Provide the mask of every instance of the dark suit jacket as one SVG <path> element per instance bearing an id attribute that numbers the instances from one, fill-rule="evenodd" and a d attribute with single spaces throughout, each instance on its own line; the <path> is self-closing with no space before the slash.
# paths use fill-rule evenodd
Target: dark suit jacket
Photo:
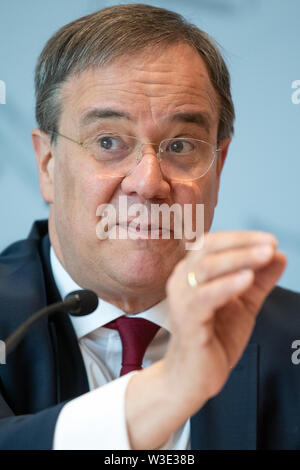
<path id="1" fill-rule="evenodd" d="M 291 344 L 296 339 L 300 339 L 300 295 L 276 287 L 265 303 L 259 316 L 251 339 L 242 357 L 222 391 L 191 418 L 191 449 L 300 449 L 300 366 L 294 365 L 291 360 L 292 353 Z M 88 391 L 88 380 L 75 333 L 67 313 L 59 313 L 47 318 L 43 318 L 31 328 L 17 348 L 7 358 L 7 363 L 0 366 L 0 449 L 51 449 L 56 421 L 59 413 L 66 402 Z M 49 254 L 48 221 L 39 221 L 34 224 L 28 239 L 17 242 L 6 249 L 0 256 L 0 339 L 5 339 L 24 321 L 33 313 L 48 304 L 61 300 L 51 273 Z"/>

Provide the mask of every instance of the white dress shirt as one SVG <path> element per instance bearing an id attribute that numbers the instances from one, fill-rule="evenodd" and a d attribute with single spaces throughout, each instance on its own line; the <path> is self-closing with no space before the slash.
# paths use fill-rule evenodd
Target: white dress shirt
<path id="1" fill-rule="evenodd" d="M 122 346 L 118 331 L 103 327 L 107 323 L 123 315 L 123 311 L 109 303 L 99 299 L 99 304 L 96 310 L 87 316 L 79 317 L 69 315 L 76 333 L 86 369 L 90 391 L 67 403 L 62 409 L 58 417 L 55 429 L 53 446 L 53 450 L 131 450 L 126 424 L 125 409 L 125 396 L 127 384 L 132 376 L 138 372 L 134 371 L 119 378 L 121 368 Z M 136 315 L 126 315 L 148 319 L 161 327 L 146 351 L 143 362 L 143 368 L 162 358 L 166 351 L 169 338 L 169 328 L 167 302 L 164 300 L 149 309 Z M 50 257 L 52 270 L 55 281 L 62 298 L 73 291 L 81 289 L 73 280 L 60 263 L 51 246 Z M 190 424 L 189 420 L 182 427 L 173 434 L 169 440 L 161 449 L 176 450 L 183 450 L 190 449 Z"/>

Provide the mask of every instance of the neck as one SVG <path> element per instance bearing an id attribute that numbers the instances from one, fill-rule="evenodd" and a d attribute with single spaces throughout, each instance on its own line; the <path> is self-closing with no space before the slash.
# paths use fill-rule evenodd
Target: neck
<path id="1" fill-rule="evenodd" d="M 146 310 L 152 307 L 161 301 L 165 298 L 165 293 L 158 295 L 150 297 L 126 296 L 118 296 L 120 297 L 106 295 L 102 293 L 101 297 L 105 301 L 115 306 L 123 311 L 127 314 L 137 314 Z"/>

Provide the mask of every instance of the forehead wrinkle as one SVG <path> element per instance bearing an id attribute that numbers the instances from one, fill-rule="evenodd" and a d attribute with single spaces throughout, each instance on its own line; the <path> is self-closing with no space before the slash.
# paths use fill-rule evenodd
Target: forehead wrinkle
<path id="1" fill-rule="evenodd" d="M 149 91 L 143 90 L 138 91 L 134 89 L 128 90 L 130 89 L 123 88 L 115 88 L 111 91 L 115 91 L 122 92 L 134 95 L 140 95 L 144 96 L 148 98 L 159 98 L 171 96 L 175 95 L 179 96 L 180 95 L 190 95 L 191 97 L 195 97 L 199 98 L 200 95 L 196 91 L 194 92 L 189 91 L 188 94 L 186 90 L 178 91 L 170 91 L 172 90 L 167 91 L 167 93 L 164 91 L 152 90 L 154 91 L 148 90 Z M 178 88 L 183 88 L 182 86 L 178 85 Z M 174 87 L 174 85 L 171 86 Z"/>
<path id="2" fill-rule="evenodd" d="M 131 77 L 132 70 L 128 71 L 131 72 L 128 77 L 124 73 L 118 77 L 112 76 L 106 77 L 105 74 L 101 74 L 101 77 L 96 79 L 91 78 L 87 81 L 92 83 L 91 89 L 93 87 L 108 89 L 112 92 L 122 92 L 127 94 L 140 95 L 144 95 L 148 97 L 161 97 L 166 95 L 165 87 L 174 89 L 176 91 L 168 90 L 167 94 L 172 95 L 180 93 L 186 93 L 193 97 L 201 97 L 201 92 L 199 95 L 199 90 L 204 91 L 207 96 L 216 94 L 215 90 L 207 76 L 199 73 L 196 77 L 204 79 L 204 83 L 201 81 L 190 80 L 192 79 L 183 74 L 182 77 L 172 73 L 165 74 L 167 79 L 166 81 L 161 80 L 152 76 L 149 80 L 149 74 L 144 78 L 135 78 Z M 71 81 L 71 80 L 63 86 L 65 98 L 69 95 L 71 99 L 74 92 Z M 80 96 L 89 90 L 89 83 L 84 84 L 82 89 L 82 85 L 79 78 L 76 88 L 80 89 Z M 169 77 L 174 75 L 176 79 L 172 82 Z M 188 78 L 188 83 L 183 83 L 186 78 Z M 141 89 L 145 87 L 148 89 Z"/>
<path id="3" fill-rule="evenodd" d="M 151 80 L 152 81 L 135 79 L 130 81 L 130 88 L 121 85 L 114 88 L 115 91 L 124 93 L 128 95 L 139 96 L 156 99 L 157 98 L 163 98 L 167 99 L 174 96 L 178 97 L 180 102 L 183 96 L 185 102 L 187 98 L 192 102 L 190 103 L 194 105 L 201 104 L 194 101 L 204 99 L 206 103 L 208 103 L 212 111 L 219 113 L 220 107 L 220 99 L 209 79 L 204 81 L 204 83 L 195 82 L 186 84 L 178 83 L 170 83 L 170 79 L 166 82 Z M 202 76 L 206 79 L 208 77 Z"/>
<path id="4" fill-rule="evenodd" d="M 159 84 L 167 84 L 170 82 L 170 78 L 174 79 L 174 83 L 180 84 L 185 82 L 190 84 L 200 80 L 210 83 L 210 79 L 208 74 L 204 68 L 204 70 L 200 69 L 196 71 L 194 69 L 192 74 L 188 73 L 178 70 L 172 70 L 170 67 L 175 64 L 172 64 L 164 70 L 160 68 L 159 70 L 154 70 L 150 68 L 148 70 L 136 69 L 134 66 L 127 70 L 131 75 L 135 69 L 137 72 L 138 80 L 146 84 L 158 83 Z M 151 80 L 147 79 L 151 76 Z"/>
<path id="5" fill-rule="evenodd" d="M 87 80 L 82 83 L 80 79 L 86 77 L 73 77 L 79 79 L 79 81 L 71 83 L 71 79 L 64 87 L 64 95 L 72 102 L 76 98 L 74 105 L 79 110 L 81 115 L 87 109 L 88 103 L 80 108 L 81 101 L 86 95 L 89 100 L 94 99 L 90 103 L 90 107 L 97 107 L 93 96 L 97 96 L 97 91 L 92 91 L 96 88 L 101 90 L 98 96 L 99 107 L 116 107 L 122 111 L 127 112 L 127 106 L 131 106 L 129 110 L 131 114 L 135 107 L 139 114 L 138 107 L 142 106 L 143 110 L 149 108 L 153 123 L 161 118 L 156 115 L 165 111 L 166 105 L 170 113 L 179 108 L 183 111 L 188 111 L 190 107 L 197 108 L 204 111 L 211 112 L 219 114 L 219 109 L 220 101 L 218 95 L 210 81 L 209 77 L 199 71 L 197 74 L 193 74 L 195 78 L 191 81 L 190 76 L 186 84 L 180 83 L 177 73 L 169 73 L 165 72 L 158 77 L 157 75 L 149 80 L 148 76 L 131 79 L 130 75 L 125 74 L 117 76 L 115 75 L 108 77 L 105 73 L 100 76 L 98 74 L 87 76 Z M 114 93 L 122 93 L 118 104 L 115 100 Z M 170 75 L 176 77 L 173 83 L 170 79 Z M 158 105 L 161 103 L 164 109 L 160 110 Z M 109 99 L 101 101 L 103 95 Z M 167 78 L 167 81 L 161 80 L 162 76 Z M 79 99 L 77 99 L 78 93 L 80 89 Z M 184 73 L 183 77 L 188 77 Z M 140 100 L 140 98 L 144 99 L 147 101 Z M 157 100 L 161 101 L 157 104 Z"/>
<path id="6" fill-rule="evenodd" d="M 208 113 L 210 111 L 218 114 L 220 102 L 216 93 L 211 94 L 206 90 L 202 89 L 185 91 L 187 90 L 176 91 L 166 90 L 160 92 L 156 91 L 148 92 L 144 90 L 137 91 L 136 89 L 119 88 L 115 88 L 111 91 L 113 95 L 116 91 L 130 97 L 129 104 L 133 103 L 138 106 L 137 97 L 146 98 L 147 102 L 146 103 L 140 102 L 141 106 L 145 109 L 149 106 L 159 106 L 154 102 L 158 100 L 167 101 L 171 96 L 170 105 L 173 107 L 180 107 L 188 106 L 199 107 Z M 176 104 L 173 98 L 176 97 Z M 121 103 L 123 108 L 125 103 Z"/>

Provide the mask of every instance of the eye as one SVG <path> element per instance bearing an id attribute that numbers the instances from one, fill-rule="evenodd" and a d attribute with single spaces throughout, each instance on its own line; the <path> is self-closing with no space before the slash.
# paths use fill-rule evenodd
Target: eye
<path id="1" fill-rule="evenodd" d="M 178 139 L 170 141 L 166 149 L 168 152 L 180 154 L 180 153 L 185 154 L 191 152 L 194 148 L 194 147 L 190 141 L 183 139 Z"/>
<path id="2" fill-rule="evenodd" d="M 99 136 L 97 140 L 97 142 L 100 148 L 106 150 L 117 150 L 121 148 L 124 144 L 120 138 L 119 136 L 111 136 L 108 135 L 104 136 Z"/>

